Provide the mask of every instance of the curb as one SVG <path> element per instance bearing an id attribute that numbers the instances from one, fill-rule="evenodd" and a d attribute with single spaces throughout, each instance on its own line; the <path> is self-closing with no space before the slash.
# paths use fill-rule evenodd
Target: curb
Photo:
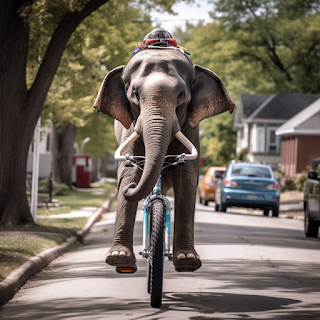
<path id="1" fill-rule="evenodd" d="M 65 242 L 58 246 L 49 249 L 42 252 L 31 258 L 25 262 L 18 268 L 8 275 L 4 280 L 0 282 L 0 305 L 3 305 L 9 301 L 14 295 L 26 282 L 30 278 L 34 275 L 39 272 L 43 269 L 52 261 L 61 255 L 68 251 L 68 250 L 74 242 L 78 241 L 83 244 L 84 237 L 90 232 L 91 227 L 98 221 L 101 219 L 101 213 L 108 211 L 111 201 L 115 194 L 112 194 L 108 200 L 104 203 L 102 208 L 97 209 L 89 219 L 85 227 L 74 236 L 67 238 Z"/>

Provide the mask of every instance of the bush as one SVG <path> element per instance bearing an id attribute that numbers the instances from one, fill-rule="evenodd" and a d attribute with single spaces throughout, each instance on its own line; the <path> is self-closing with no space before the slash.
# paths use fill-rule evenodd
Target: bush
<path id="1" fill-rule="evenodd" d="M 56 195 L 63 195 L 68 189 L 69 191 L 69 187 L 66 184 L 62 183 L 54 183 L 53 186 L 53 194 Z"/>
<path id="2" fill-rule="evenodd" d="M 62 195 L 66 192 L 65 191 L 69 190 L 69 188 L 66 184 L 62 183 L 57 183 L 53 182 L 52 185 L 53 190 L 52 191 L 53 195 Z M 39 181 L 38 193 L 47 193 L 47 195 L 50 191 L 50 178 L 46 178 Z"/>
<path id="3" fill-rule="evenodd" d="M 295 183 L 296 182 L 292 179 L 289 178 L 285 179 L 285 190 L 295 190 L 297 189 Z"/>
<path id="4" fill-rule="evenodd" d="M 46 178 L 39 181 L 38 189 L 38 193 L 49 193 L 50 178 Z"/>
<path id="5" fill-rule="evenodd" d="M 297 189 L 300 191 L 303 191 L 304 189 L 305 183 L 308 178 L 308 172 L 313 170 L 312 169 L 310 166 L 307 166 L 305 171 L 302 172 L 301 175 L 297 176 L 294 181 Z"/>

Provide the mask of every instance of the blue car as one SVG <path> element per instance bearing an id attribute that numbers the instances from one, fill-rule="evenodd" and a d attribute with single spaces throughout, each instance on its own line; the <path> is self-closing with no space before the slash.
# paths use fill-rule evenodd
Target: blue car
<path id="1" fill-rule="evenodd" d="M 269 216 L 269 211 L 272 210 L 272 216 L 278 217 L 279 213 L 279 185 L 277 181 L 274 177 L 273 172 L 270 166 L 262 164 L 250 163 L 238 163 L 232 162 L 229 166 L 223 178 L 219 180 L 216 191 L 215 198 L 215 210 L 218 211 L 225 212 L 228 207 L 236 206 L 237 207 L 253 208 L 263 210 L 265 216 Z"/>

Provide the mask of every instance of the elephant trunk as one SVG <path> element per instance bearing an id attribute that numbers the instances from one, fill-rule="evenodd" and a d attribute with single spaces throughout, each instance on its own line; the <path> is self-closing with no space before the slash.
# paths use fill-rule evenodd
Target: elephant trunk
<path id="1" fill-rule="evenodd" d="M 161 172 L 165 156 L 171 139 L 172 131 L 172 119 L 168 121 L 168 116 L 165 117 L 160 114 L 155 117 L 153 116 L 146 120 L 142 126 L 142 133 L 145 146 L 145 163 L 142 175 L 138 185 L 134 183 L 130 184 L 124 194 L 127 201 L 136 202 L 148 196 L 156 183 Z"/>

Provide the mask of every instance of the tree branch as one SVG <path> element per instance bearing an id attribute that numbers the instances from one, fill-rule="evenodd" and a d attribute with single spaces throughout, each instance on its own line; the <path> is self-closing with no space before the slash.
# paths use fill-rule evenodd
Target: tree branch
<path id="1" fill-rule="evenodd" d="M 249 54 L 244 52 L 239 54 L 241 55 L 239 56 L 243 56 L 250 57 L 262 64 L 263 69 L 264 69 L 268 72 L 270 76 L 278 87 L 279 85 L 279 84 L 276 78 L 274 77 L 272 72 L 268 66 L 269 65 L 258 56 L 254 54 Z"/>
<path id="2" fill-rule="evenodd" d="M 84 9 L 80 11 L 68 12 L 60 22 L 53 34 L 35 79 L 29 91 L 30 95 L 30 104 L 35 112 L 40 116 L 47 93 L 50 87 L 58 67 L 65 47 L 70 37 L 74 31 L 83 20 L 102 5 L 110 0 L 92 0 L 85 5 Z"/>
<path id="3" fill-rule="evenodd" d="M 272 42 L 272 44 L 271 46 L 268 42 L 268 49 L 271 54 L 269 54 L 270 58 L 279 69 L 279 70 L 285 74 L 288 81 L 290 82 L 292 81 L 292 77 L 283 65 L 280 59 L 277 54 L 275 49 L 276 45 L 275 41 L 272 35 L 270 35 L 270 38 Z"/>

